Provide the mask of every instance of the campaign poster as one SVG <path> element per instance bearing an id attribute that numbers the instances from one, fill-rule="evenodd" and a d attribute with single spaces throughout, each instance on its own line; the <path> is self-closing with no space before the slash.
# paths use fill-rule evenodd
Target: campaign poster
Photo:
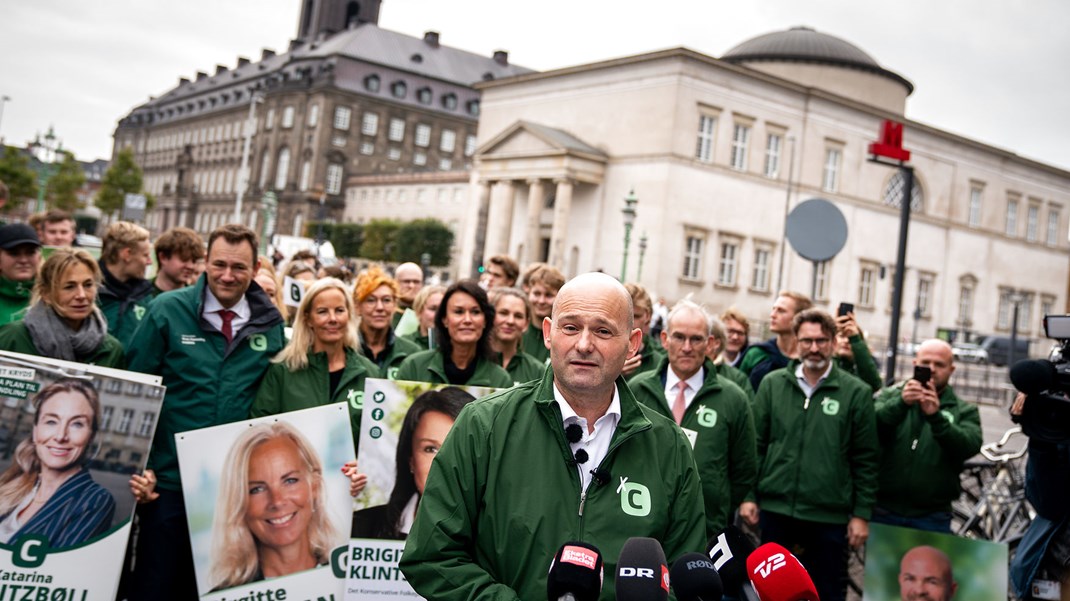
<path id="1" fill-rule="evenodd" d="M 967 599 L 971 601 L 1005 601 L 1008 597 L 1008 550 L 1006 545 L 992 542 L 881 524 L 871 523 L 866 548 L 863 601 L 894 601 L 910 599 L 928 599 L 948 601 L 954 599 Z"/>
<path id="2" fill-rule="evenodd" d="M 353 459 L 352 433 L 346 403 L 328 405 L 175 434 L 199 595 L 203 600 L 216 601 L 239 599 L 341 599 L 344 587 L 343 574 L 333 569 L 344 558 L 348 546 L 352 503 L 349 479 L 342 473 L 342 466 Z"/>
<path id="3" fill-rule="evenodd" d="M 156 376 L 0 351 L 0 599 L 62 599 L 83 601 L 115 599 L 136 502 L 129 488 L 130 475 L 144 471 L 165 390 Z"/>
<path id="4" fill-rule="evenodd" d="M 359 452 L 359 469 L 369 477 L 366 489 L 355 499 L 351 546 L 343 566 L 347 575 L 345 597 L 347 601 L 402 598 L 419 599 L 398 568 L 408 531 L 412 524 L 431 462 L 462 407 L 470 401 L 496 391 L 492 388 L 377 379 L 367 379 L 364 390 Z"/>

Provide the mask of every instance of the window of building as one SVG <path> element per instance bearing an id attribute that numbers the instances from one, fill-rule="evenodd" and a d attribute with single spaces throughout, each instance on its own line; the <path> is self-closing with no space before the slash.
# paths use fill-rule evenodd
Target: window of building
<path id="1" fill-rule="evenodd" d="M 970 227 L 980 227 L 982 218 L 983 187 L 975 185 L 971 186 L 970 195 L 969 208 L 968 223 Z"/>
<path id="2" fill-rule="evenodd" d="M 421 151 L 415 151 L 413 157 L 413 164 L 418 166 L 422 166 L 426 165 L 427 160 L 427 156 L 425 152 Z"/>
<path id="3" fill-rule="evenodd" d="M 334 114 L 333 125 L 334 129 L 349 130 L 351 115 L 351 108 L 344 106 L 337 106 Z"/>
<path id="4" fill-rule="evenodd" d="M 455 148 L 456 135 L 454 131 L 449 129 L 443 129 L 440 136 L 440 144 L 439 149 L 444 152 L 453 152 Z"/>
<path id="5" fill-rule="evenodd" d="M 345 147 L 347 142 L 347 138 L 343 135 L 334 135 L 331 139 L 332 146 L 339 147 Z"/>
<path id="6" fill-rule="evenodd" d="M 736 123 L 733 129 L 733 135 L 731 159 L 731 167 L 737 170 L 744 171 L 747 169 L 747 156 L 750 131 L 750 127 L 742 124 Z"/>
<path id="7" fill-rule="evenodd" d="M 695 280 L 700 279 L 701 273 L 701 261 L 705 238 L 697 233 L 693 233 L 685 237 L 684 263 L 682 277 L 686 279 Z"/>
<path id="8" fill-rule="evenodd" d="M 736 286 L 739 248 L 739 242 L 735 240 L 721 242 L 717 284 L 721 286 L 732 287 Z"/>
<path id="9" fill-rule="evenodd" d="M 771 178 L 778 178 L 779 172 L 781 149 L 783 139 L 781 135 L 777 134 L 769 134 L 767 140 L 764 169 L 764 176 Z"/>
<path id="10" fill-rule="evenodd" d="M 269 108 L 266 114 L 265 119 L 265 129 L 272 129 L 275 119 L 275 108 Z M 205 139 L 205 130 L 202 128 L 200 131 L 200 143 L 204 143 Z"/>
<path id="11" fill-rule="evenodd" d="M 751 288 L 757 291 L 766 292 L 769 288 L 769 271 L 771 252 L 770 248 L 763 246 L 759 246 L 755 248 Z"/>
<path id="12" fill-rule="evenodd" d="M 403 141 L 405 130 L 405 120 L 398 118 L 391 118 L 388 131 L 388 140 L 398 142 Z"/>
<path id="13" fill-rule="evenodd" d="M 426 105 L 431 104 L 433 97 L 432 90 L 428 87 L 422 87 L 417 90 L 416 95 L 417 101 L 422 104 Z"/>
<path id="14" fill-rule="evenodd" d="M 415 131 L 415 145 L 421 147 L 428 147 L 430 142 L 431 130 L 431 126 L 426 124 L 417 124 Z"/>
<path id="15" fill-rule="evenodd" d="M 137 430 L 137 436 L 144 438 L 149 438 L 152 434 L 153 429 L 152 427 L 155 414 L 151 412 L 143 412 L 142 417 Z"/>
<path id="16" fill-rule="evenodd" d="M 1013 291 L 1005 288 L 1001 288 L 999 294 L 999 301 L 997 319 L 997 329 L 1005 330 L 1010 329 L 1012 310 L 1012 301 Z"/>
<path id="17" fill-rule="evenodd" d="M 830 261 L 820 261 L 813 266 L 816 271 L 815 301 L 828 301 L 830 284 Z"/>
<path id="18" fill-rule="evenodd" d="M 466 103 L 466 111 L 469 115 L 474 116 L 479 116 L 480 112 L 480 102 L 477 98 L 476 100 L 471 100 Z"/>
<path id="19" fill-rule="evenodd" d="M 120 418 L 119 422 L 115 430 L 116 433 L 123 434 L 128 434 L 136 412 L 132 409 L 123 409 Z"/>
<path id="20" fill-rule="evenodd" d="M 363 155 L 373 155 L 375 147 L 372 142 L 362 142 L 360 145 L 359 152 Z"/>
<path id="21" fill-rule="evenodd" d="M 259 176 L 258 187 L 262 189 L 265 187 L 268 180 L 268 173 L 270 165 L 270 156 L 266 149 L 262 157 L 260 173 Z"/>
<path id="22" fill-rule="evenodd" d="M 400 160 L 401 156 L 401 149 L 397 147 L 388 147 L 387 156 L 388 159 L 394 161 Z"/>
<path id="23" fill-rule="evenodd" d="M 330 163 L 327 168 L 326 181 L 326 192 L 329 194 L 339 194 L 342 188 L 343 172 L 343 165 L 336 163 Z"/>
<path id="24" fill-rule="evenodd" d="M 299 191 L 307 191 L 310 185 L 311 169 L 311 160 L 305 160 L 302 165 L 299 186 Z"/>
<path id="25" fill-rule="evenodd" d="M 1006 235 L 1013 237 L 1017 235 L 1018 200 L 1014 198 L 1010 198 L 1007 202 L 1006 208 L 1005 231 Z"/>
<path id="26" fill-rule="evenodd" d="M 369 75 L 363 79 L 365 89 L 370 92 L 378 92 L 380 88 L 381 82 L 379 76 L 375 75 Z"/>
<path id="27" fill-rule="evenodd" d="M 1040 317 L 1042 317 L 1053 314 L 1053 310 L 1055 302 L 1055 297 L 1050 295 L 1041 295 L 1041 313 Z"/>
<path id="28" fill-rule="evenodd" d="M 361 127 L 361 134 L 373 136 L 377 134 L 378 129 L 379 117 L 377 113 L 365 112 L 363 115 Z"/>
<path id="29" fill-rule="evenodd" d="M 114 412 L 114 406 L 106 405 L 101 408 L 100 431 L 104 432 L 109 431 L 111 422 Z"/>
<path id="30" fill-rule="evenodd" d="M 860 271 L 859 288 L 857 301 L 858 307 L 871 308 L 874 306 L 878 270 L 877 266 L 870 264 L 863 264 Z"/>
<path id="31" fill-rule="evenodd" d="M 897 170 L 889 179 L 887 184 L 884 190 L 883 201 L 886 205 L 900 209 L 905 185 L 905 178 L 902 172 Z M 921 213 L 924 208 L 924 195 L 916 177 L 913 180 L 910 208 L 913 213 Z"/>
<path id="32" fill-rule="evenodd" d="M 1034 294 L 1030 292 L 1020 292 L 1018 312 L 1018 330 L 1021 332 L 1029 332 L 1033 325 L 1031 316 L 1032 312 L 1034 298 Z"/>
<path id="33" fill-rule="evenodd" d="M 473 155 L 476 149 L 476 135 L 470 134 L 465 137 L 464 156 L 469 157 Z"/>
<path id="34" fill-rule="evenodd" d="M 1050 207 L 1048 211 L 1046 243 L 1050 246 L 1056 246 L 1058 242 L 1059 224 L 1060 212 L 1058 208 Z"/>
<path id="35" fill-rule="evenodd" d="M 306 125 L 309 127 L 314 127 L 318 125 L 318 121 L 320 109 L 319 103 L 313 103 L 309 105 L 307 114 Z"/>
<path id="36" fill-rule="evenodd" d="M 1030 204 L 1027 210 L 1027 224 L 1026 239 L 1030 242 L 1036 242 L 1039 238 L 1039 213 L 1040 209 L 1039 205 L 1034 204 Z"/>
<path id="37" fill-rule="evenodd" d="M 404 82 L 400 81 L 396 81 L 390 85 L 390 89 L 391 95 L 396 98 L 405 98 L 407 91 L 407 86 Z"/>
<path id="38" fill-rule="evenodd" d="M 971 283 L 960 283 L 960 291 L 957 323 L 966 329 L 972 325 L 972 318 L 974 299 L 974 285 Z"/>
<path id="39" fill-rule="evenodd" d="M 826 150 L 823 170 L 822 185 L 822 190 L 829 192 L 838 192 L 839 175 L 842 153 L 840 149 L 836 148 L 827 148 Z"/>
<path id="40" fill-rule="evenodd" d="M 452 160 L 448 158 L 440 158 L 439 163 L 439 170 L 448 171 L 452 169 Z"/>
<path id="41" fill-rule="evenodd" d="M 927 318 L 931 316 L 934 274 L 920 273 L 918 277 L 918 285 L 916 299 L 916 309 L 922 317 Z"/>
<path id="42" fill-rule="evenodd" d="M 283 108 L 281 127 L 286 128 L 293 128 L 295 110 L 293 106 L 288 105 Z"/>
<path id="43" fill-rule="evenodd" d="M 284 146 L 279 152 L 276 167 L 276 175 L 274 188 L 281 191 L 285 189 L 288 174 L 288 170 L 290 158 L 290 152 L 288 148 Z"/>
<path id="44" fill-rule="evenodd" d="M 716 118 L 712 116 L 704 114 L 700 116 L 698 124 L 698 134 L 696 152 L 696 158 L 701 161 L 706 162 L 712 162 L 712 157 L 714 134 Z"/>

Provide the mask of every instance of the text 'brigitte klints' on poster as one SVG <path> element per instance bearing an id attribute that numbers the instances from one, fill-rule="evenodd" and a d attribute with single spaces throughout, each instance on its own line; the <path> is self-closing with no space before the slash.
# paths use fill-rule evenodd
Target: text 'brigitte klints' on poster
<path id="1" fill-rule="evenodd" d="M 353 506 L 349 479 L 341 469 L 354 456 L 349 411 L 345 402 L 175 434 L 199 595 L 207 601 L 232 601 L 240 599 L 277 600 L 341 600 L 344 587 L 344 573 L 339 564 L 346 557 Z"/>
<path id="2" fill-rule="evenodd" d="M 0 352 L 0 599 L 45 599 L 57 601 L 114 600 L 124 560 L 135 502 L 128 483 L 132 474 L 144 471 L 165 390 L 159 377 L 14 353 Z"/>
<path id="3" fill-rule="evenodd" d="M 420 599 L 398 568 L 408 533 L 414 521 L 431 463 L 461 410 L 468 402 L 496 391 L 494 388 L 440 385 L 419 382 L 366 379 L 360 433 L 359 466 L 369 476 L 366 488 L 356 499 L 349 553 L 343 563 L 347 575 L 345 601 L 399 598 Z"/>

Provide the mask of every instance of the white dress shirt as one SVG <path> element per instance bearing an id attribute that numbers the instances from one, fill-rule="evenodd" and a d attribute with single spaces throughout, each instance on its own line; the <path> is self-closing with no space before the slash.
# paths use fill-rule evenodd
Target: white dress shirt
<path id="1" fill-rule="evenodd" d="M 563 428 L 567 428 L 571 424 L 575 423 L 581 426 L 583 433 L 582 439 L 575 443 L 569 442 L 573 455 L 580 449 L 585 450 L 588 455 L 587 461 L 582 464 L 577 464 L 581 481 L 581 490 L 586 491 L 593 478 L 591 471 L 599 466 L 608 452 L 609 446 L 621 416 L 621 410 L 619 392 L 615 387 L 612 401 L 606 413 L 595 422 L 593 431 L 589 431 L 587 419 L 577 415 L 554 383 L 553 388 L 555 399 L 560 408 L 563 420 Z"/>
<path id="2" fill-rule="evenodd" d="M 206 285 L 205 292 L 205 300 L 202 315 L 207 322 L 222 333 L 222 316 L 218 313 L 225 308 Z M 251 311 L 249 303 L 245 295 L 243 295 L 239 302 L 229 309 L 235 313 L 235 316 L 231 322 L 232 336 L 236 339 L 240 329 L 251 319 Z"/>

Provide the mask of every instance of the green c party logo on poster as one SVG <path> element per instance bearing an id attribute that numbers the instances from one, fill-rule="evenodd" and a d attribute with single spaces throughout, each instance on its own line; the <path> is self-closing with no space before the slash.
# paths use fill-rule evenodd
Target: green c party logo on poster
<path id="1" fill-rule="evenodd" d="M 355 389 L 349 389 L 347 392 L 347 401 L 352 408 L 358 410 L 362 409 L 363 405 L 363 391 Z"/>
<path id="2" fill-rule="evenodd" d="M 16 567 L 25 568 L 34 568 L 42 565 L 48 552 L 48 539 L 40 535 L 30 534 L 19 539 L 12 551 L 12 562 Z"/>

